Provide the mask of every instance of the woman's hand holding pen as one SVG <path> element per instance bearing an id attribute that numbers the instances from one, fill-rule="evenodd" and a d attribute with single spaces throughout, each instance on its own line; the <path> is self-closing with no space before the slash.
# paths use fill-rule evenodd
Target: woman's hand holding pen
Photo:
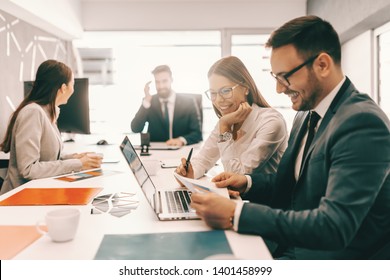
<path id="1" fill-rule="evenodd" d="M 192 156 L 193 150 L 193 148 L 192 147 L 187 157 L 187 159 L 183 158 L 181 158 L 181 164 L 176 168 L 175 172 L 180 175 L 189 178 L 194 178 L 194 173 L 193 168 L 190 161 Z M 184 187 L 182 183 L 178 180 L 177 180 L 182 187 Z"/>
<path id="2" fill-rule="evenodd" d="M 188 163 L 188 170 L 186 170 L 186 162 L 187 162 L 185 158 L 181 158 L 181 163 L 176 169 L 176 173 L 182 176 L 189 178 L 194 178 L 194 173 L 193 168 L 191 163 Z"/>
<path id="3" fill-rule="evenodd" d="M 181 164 L 176 168 L 175 172 L 180 175 L 184 177 L 191 178 L 193 179 L 194 177 L 194 172 L 191 163 L 186 164 L 187 160 L 185 158 L 181 158 Z M 176 179 L 178 183 L 179 183 L 181 187 L 185 187 L 184 186 L 180 181 Z M 188 166 L 188 169 L 186 169 L 186 166 Z"/>

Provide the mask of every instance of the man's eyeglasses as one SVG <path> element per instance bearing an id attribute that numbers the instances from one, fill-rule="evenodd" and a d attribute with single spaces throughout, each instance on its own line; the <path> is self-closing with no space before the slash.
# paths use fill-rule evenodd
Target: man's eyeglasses
<path id="1" fill-rule="evenodd" d="M 286 87 L 290 87 L 290 83 L 288 79 L 291 76 L 296 72 L 308 64 L 313 62 L 319 55 L 319 54 L 316 55 L 310 58 L 290 71 L 286 73 L 282 74 L 275 74 L 272 72 L 269 73 L 281 84 Z"/>
<path id="2" fill-rule="evenodd" d="M 223 99 L 228 99 L 232 98 L 233 94 L 233 90 L 241 84 L 236 84 L 235 86 L 231 87 L 224 87 L 222 88 L 217 92 L 210 90 L 210 89 L 205 91 L 206 96 L 212 101 L 215 101 L 217 97 L 218 93 Z"/>

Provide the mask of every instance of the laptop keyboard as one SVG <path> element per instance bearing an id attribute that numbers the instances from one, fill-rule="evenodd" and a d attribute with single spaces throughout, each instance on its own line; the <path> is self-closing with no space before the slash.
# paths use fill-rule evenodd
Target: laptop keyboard
<path id="1" fill-rule="evenodd" d="M 191 199 L 188 191 L 184 190 L 175 190 L 171 191 L 166 191 L 166 196 L 168 208 L 168 212 L 171 213 L 186 213 L 191 211 L 190 205 L 189 204 L 191 203 Z"/>

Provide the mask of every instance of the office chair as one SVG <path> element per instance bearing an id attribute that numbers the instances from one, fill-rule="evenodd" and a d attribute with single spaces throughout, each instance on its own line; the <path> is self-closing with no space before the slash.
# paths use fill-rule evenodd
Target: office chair
<path id="1" fill-rule="evenodd" d="M 203 113 L 202 98 L 202 94 L 198 94 L 186 93 L 187 94 L 183 94 L 183 95 L 194 98 L 193 99 L 195 108 L 196 108 L 198 119 L 200 126 L 201 131 L 203 134 Z"/>
<path id="2" fill-rule="evenodd" d="M 1 177 L 1 173 L 5 173 L 6 174 L 6 170 L 8 167 L 9 160 L 7 159 L 0 159 L 0 169 L 4 169 L 5 171 L 5 172 L 1 172 L 0 175 L 0 191 L 2 186 L 2 185 L 4 181 L 5 180 Z"/>

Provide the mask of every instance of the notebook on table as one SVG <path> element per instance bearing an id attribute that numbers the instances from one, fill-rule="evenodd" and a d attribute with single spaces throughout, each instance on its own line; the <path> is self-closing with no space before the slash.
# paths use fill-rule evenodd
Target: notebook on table
<path id="1" fill-rule="evenodd" d="M 195 210 L 190 207 L 191 200 L 190 195 L 191 194 L 187 189 L 179 188 L 179 187 L 167 189 L 157 189 L 151 178 L 142 163 L 134 147 L 126 135 L 120 146 L 120 149 L 126 160 L 138 183 L 152 208 L 156 214 L 159 220 L 193 219 L 199 219 L 195 212 Z"/>
<path id="2" fill-rule="evenodd" d="M 96 194 L 100 192 L 103 188 L 25 188 L 0 202 L 0 206 L 16 206 L 39 205 L 85 205 L 89 203 Z"/>

